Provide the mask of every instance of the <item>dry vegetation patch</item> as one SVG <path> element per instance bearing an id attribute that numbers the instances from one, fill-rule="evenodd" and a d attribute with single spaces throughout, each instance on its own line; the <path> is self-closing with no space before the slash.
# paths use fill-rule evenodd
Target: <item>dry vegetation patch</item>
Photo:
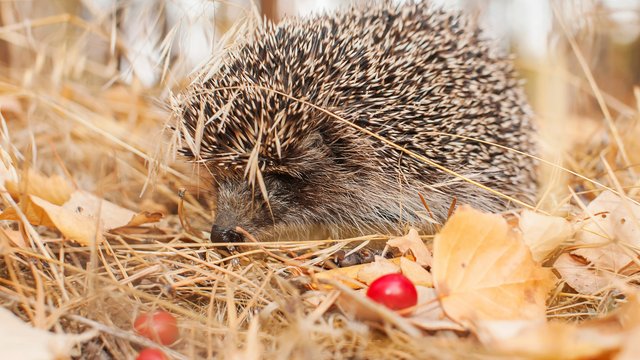
<path id="1" fill-rule="evenodd" d="M 565 74 L 564 80 L 583 90 L 575 92 L 598 105 L 588 113 L 565 114 L 568 120 L 560 125 L 577 128 L 560 163 L 555 153 L 541 161 L 548 174 L 539 205 L 507 214 L 486 214 L 460 205 L 435 236 L 418 234 L 415 230 L 395 239 L 377 235 L 348 239 L 267 243 L 249 242 L 230 245 L 209 242 L 205 232 L 212 216 L 206 193 L 196 180 L 201 176 L 191 166 L 175 160 L 176 141 L 162 129 L 171 114 L 161 102 L 169 90 L 188 80 L 173 70 L 168 52 L 162 84 L 152 87 L 120 81 L 119 55 L 127 48 L 111 27 L 115 20 L 82 17 L 76 1 L 59 1 L 60 7 L 32 9 L 19 2 L 0 1 L 0 198 L 0 304 L 9 311 L 0 312 L 0 358 L 44 359 L 49 358 L 128 359 L 146 347 L 158 347 L 172 359 L 207 358 L 245 359 L 424 358 L 601 358 L 634 359 L 640 355 L 636 340 L 640 332 L 638 276 L 640 272 L 640 207 L 638 193 L 638 109 L 601 91 L 592 77 Z M 418 286 L 418 305 L 401 311 L 392 311 L 364 296 L 369 283 L 387 273 L 402 273 Z M 180 337 L 173 345 L 159 345 L 133 331 L 133 320 L 140 314 L 161 309 L 177 317 Z M 366 244 L 386 248 L 390 258 L 379 257 L 370 264 L 336 269 L 335 260 Z M 529 69 L 542 74 L 559 74 L 546 65 Z M 580 54 L 579 45 L 571 38 L 568 57 Z"/>

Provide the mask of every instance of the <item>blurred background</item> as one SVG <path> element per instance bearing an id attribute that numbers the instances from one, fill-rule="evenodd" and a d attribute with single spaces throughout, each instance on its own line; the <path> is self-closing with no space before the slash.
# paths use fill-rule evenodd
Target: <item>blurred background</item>
<path id="1" fill-rule="evenodd" d="M 188 81 L 190 75 L 233 41 L 244 25 L 253 25 L 261 17 L 277 22 L 287 16 L 303 16 L 363 1 L 331 0 L 43 0 L 21 1 L 3 0 L 0 4 L 0 81 L 16 86 L 14 93 L 32 91 L 49 99 L 59 96 L 73 104 L 58 104 L 68 111 L 90 111 L 78 117 L 114 136 L 119 147 L 127 145 L 149 155 L 158 142 L 148 136 L 150 127 L 159 129 L 169 115 L 161 104 L 170 91 L 178 89 Z M 637 179 L 634 168 L 640 161 L 640 150 L 637 112 L 640 92 L 636 87 L 640 81 L 640 0 L 433 0 L 431 4 L 465 12 L 485 29 L 486 36 L 494 40 L 500 50 L 513 54 L 540 126 L 542 157 L 595 180 L 607 175 L 601 159 L 607 160 L 614 172 L 634 190 Z M 13 133 L 29 144 L 28 138 L 72 138 L 68 115 L 60 117 L 40 102 L 24 100 L 12 103 L 4 90 L 5 103 L 0 103 L 4 115 L 28 111 L 51 121 L 35 122 L 33 116 L 23 116 L 21 126 Z M 553 167 L 543 167 L 545 187 L 543 193 L 552 209 L 566 201 L 567 184 L 578 190 L 593 189 L 592 185 L 579 182 Z M 56 151 L 66 152 L 65 161 L 86 159 L 74 143 L 62 141 Z M 94 169 L 96 174 L 105 173 L 105 169 Z M 104 116 L 96 121 L 95 113 Z"/>
<path id="2" fill-rule="evenodd" d="M 225 1 L 205 0 L 47 0 L 15 1 L 0 1 L 0 20 L 3 25 L 13 25 L 0 31 L 0 59 L 4 65 L 25 67 L 31 65 L 19 50 L 55 52 L 62 42 L 66 51 L 83 50 L 78 56 L 85 56 L 93 61 L 103 61 L 103 65 L 109 67 L 110 53 L 119 52 L 118 66 L 123 73 L 121 80 L 130 81 L 134 75 L 146 87 L 157 84 L 167 72 L 167 64 L 174 71 L 188 72 L 207 60 L 226 31 L 240 20 L 250 16 L 263 16 L 276 23 L 286 16 L 303 16 L 319 12 L 329 12 L 352 3 L 365 3 L 369 0 L 229 0 Z M 567 55 L 567 37 L 574 37 L 592 70 L 596 70 L 603 90 L 627 103 L 633 102 L 631 87 L 640 80 L 639 68 L 640 0 L 432 0 L 425 3 L 466 12 L 480 23 L 488 37 L 495 39 L 502 49 L 516 54 L 525 75 L 547 60 Z M 77 35 L 76 44 L 72 44 L 67 37 L 74 31 Z M 67 25 L 62 33 L 52 28 L 62 23 Z M 42 62 L 41 55 L 32 53 L 31 60 Z"/>

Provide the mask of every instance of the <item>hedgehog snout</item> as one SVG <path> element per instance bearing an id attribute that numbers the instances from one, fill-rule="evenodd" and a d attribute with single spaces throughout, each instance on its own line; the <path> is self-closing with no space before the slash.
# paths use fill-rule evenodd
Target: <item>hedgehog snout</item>
<path id="1" fill-rule="evenodd" d="M 241 228 L 245 231 L 254 236 L 258 236 L 263 229 L 271 223 L 268 210 L 264 205 L 260 194 L 254 194 L 253 190 L 246 180 L 233 178 L 218 182 L 217 188 L 215 218 L 212 223 L 210 240 L 214 242 L 241 242 L 246 240 L 244 236 L 236 231 L 237 226 Z"/>
<path id="2" fill-rule="evenodd" d="M 235 243 L 244 241 L 244 236 L 237 232 L 233 229 L 223 227 L 213 224 L 211 230 L 210 241 L 217 243 Z"/>

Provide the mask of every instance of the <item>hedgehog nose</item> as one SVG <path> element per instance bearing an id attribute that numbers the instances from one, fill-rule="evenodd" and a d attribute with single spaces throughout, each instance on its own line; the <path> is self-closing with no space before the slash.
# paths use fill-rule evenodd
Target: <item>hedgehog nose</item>
<path id="1" fill-rule="evenodd" d="M 243 241 L 243 236 L 237 232 L 231 229 L 225 228 L 219 226 L 214 224 L 211 230 L 210 241 L 218 243 L 235 243 Z"/>

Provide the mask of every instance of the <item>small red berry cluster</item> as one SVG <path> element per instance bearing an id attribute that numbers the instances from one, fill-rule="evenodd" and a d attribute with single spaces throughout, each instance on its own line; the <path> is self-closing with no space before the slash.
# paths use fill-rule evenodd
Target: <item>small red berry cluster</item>
<path id="1" fill-rule="evenodd" d="M 176 318 L 170 313 L 162 310 L 158 310 L 153 312 L 140 314 L 134 321 L 134 330 L 140 335 L 152 340 L 157 343 L 164 345 L 169 345 L 174 343 L 179 337 L 179 332 Z M 161 350 L 153 348 L 144 348 L 138 355 L 136 360 L 168 360 L 168 358 Z"/>

